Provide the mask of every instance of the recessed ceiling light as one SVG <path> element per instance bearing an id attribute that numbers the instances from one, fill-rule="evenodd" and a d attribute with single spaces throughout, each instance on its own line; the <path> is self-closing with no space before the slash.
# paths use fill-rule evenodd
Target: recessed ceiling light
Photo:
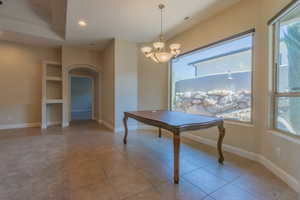
<path id="1" fill-rule="evenodd" d="M 81 27 L 87 26 L 87 22 L 83 20 L 79 20 L 78 22 L 79 26 L 83 26 Z"/>

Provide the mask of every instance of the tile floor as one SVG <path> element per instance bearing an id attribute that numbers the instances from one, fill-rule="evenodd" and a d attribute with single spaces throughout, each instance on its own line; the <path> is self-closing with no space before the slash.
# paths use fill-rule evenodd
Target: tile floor
<path id="1" fill-rule="evenodd" d="M 54 127 L 42 132 L 37 128 L 0 131 L 0 200 L 122 200 L 247 200 L 293 200 L 297 199 L 296 193 L 261 165 L 229 153 L 225 153 L 225 166 L 218 165 L 216 149 L 190 141 L 183 141 L 181 148 L 181 181 L 179 185 L 173 185 L 172 180 L 173 159 L 172 154 L 172 141 L 169 137 L 157 138 L 157 133 L 149 131 L 130 132 L 127 147 L 122 144 L 122 134 L 113 133 L 93 122 L 81 122 L 72 125 L 70 128 L 62 129 L 58 127 Z"/>

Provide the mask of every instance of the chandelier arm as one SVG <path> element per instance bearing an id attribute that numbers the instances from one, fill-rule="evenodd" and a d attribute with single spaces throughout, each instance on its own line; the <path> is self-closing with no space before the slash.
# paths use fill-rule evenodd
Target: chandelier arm
<path id="1" fill-rule="evenodd" d="M 160 63 L 160 61 L 156 55 L 156 52 L 154 52 L 153 55 L 157 62 Z"/>

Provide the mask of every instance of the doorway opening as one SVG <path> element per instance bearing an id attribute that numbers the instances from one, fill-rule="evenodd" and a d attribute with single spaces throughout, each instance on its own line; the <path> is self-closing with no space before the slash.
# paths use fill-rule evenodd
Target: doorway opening
<path id="1" fill-rule="evenodd" d="M 92 120 L 93 118 L 93 109 L 94 101 L 93 103 L 94 97 L 93 99 L 94 93 L 94 81 L 92 77 L 84 76 L 72 75 L 71 78 L 71 119 L 72 121 L 76 120 Z"/>
<path id="2" fill-rule="evenodd" d="M 99 73 L 95 70 L 87 65 L 77 65 L 68 71 L 68 84 L 67 89 L 68 93 L 67 95 L 68 101 L 67 108 L 68 125 L 72 121 L 77 121 L 98 120 L 99 104 Z"/>

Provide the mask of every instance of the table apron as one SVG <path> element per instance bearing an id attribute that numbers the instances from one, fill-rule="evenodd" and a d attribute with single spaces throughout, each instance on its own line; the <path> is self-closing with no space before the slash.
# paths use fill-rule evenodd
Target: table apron
<path id="1" fill-rule="evenodd" d="M 198 130 L 205 129 L 217 126 L 221 126 L 223 125 L 223 121 L 217 121 L 213 123 L 201 124 L 193 124 L 182 126 L 172 126 L 153 120 L 140 117 L 126 113 L 125 116 L 125 117 L 134 119 L 145 124 L 157 127 L 158 128 L 162 128 L 170 131 L 173 133 L 178 133 L 188 131 L 193 131 Z"/>

